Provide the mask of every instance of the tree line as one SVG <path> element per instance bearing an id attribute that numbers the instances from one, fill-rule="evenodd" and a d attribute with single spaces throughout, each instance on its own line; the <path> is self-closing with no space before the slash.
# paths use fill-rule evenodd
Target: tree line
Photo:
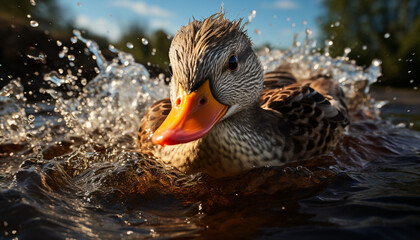
<path id="1" fill-rule="evenodd" d="M 357 64 L 368 67 L 373 59 L 378 57 L 382 62 L 383 75 L 381 79 L 383 85 L 389 85 L 399 87 L 413 87 L 419 85 L 420 69 L 420 0 L 323 0 L 325 13 L 319 17 L 320 28 L 322 32 L 320 42 L 323 43 L 325 39 L 332 40 L 334 44 L 330 48 L 330 55 L 335 56 L 342 56 L 345 48 L 350 47 L 351 51 L 349 57 L 356 60 Z M 69 37 L 74 27 L 72 16 L 61 7 L 56 0 L 15 0 L 13 1 L 0 1 L 0 20 L 19 22 L 27 24 L 29 17 L 38 21 L 41 29 L 49 31 L 52 36 Z M 167 33 L 161 29 L 150 33 L 143 27 L 137 24 L 133 24 L 127 28 L 118 41 L 111 43 L 117 48 L 130 53 L 135 57 L 136 61 L 146 64 L 159 66 L 165 70 L 169 64 L 168 51 L 171 40 Z M 84 35 L 88 38 L 97 41 L 102 50 L 108 48 L 109 40 L 105 37 L 96 35 L 91 32 Z M 128 47 L 127 43 L 132 43 L 135 47 Z M 147 44 L 142 43 L 143 38 L 147 39 Z"/>
<path id="2" fill-rule="evenodd" d="M 333 57 L 343 55 L 345 47 L 350 47 L 351 51 L 349 57 L 356 60 L 359 65 L 368 66 L 374 58 L 382 60 L 382 69 L 383 75 L 381 85 L 389 85 L 397 87 L 408 87 L 412 88 L 419 85 L 420 69 L 420 0 L 355 0 L 351 1 L 345 0 L 324 0 L 325 13 L 320 18 L 320 23 L 323 39 L 328 38 L 334 42 L 329 51 Z"/>

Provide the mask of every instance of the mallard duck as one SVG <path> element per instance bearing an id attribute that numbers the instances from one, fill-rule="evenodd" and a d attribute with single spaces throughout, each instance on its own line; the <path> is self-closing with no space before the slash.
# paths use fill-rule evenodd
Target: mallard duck
<path id="1" fill-rule="evenodd" d="M 235 174 L 254 167 L 268 166 L 278 166 L 293 161 L 302 160 L 330 152 L 341 139 L 344 127 L 348 124 L 347 109 L 343 92 L 333 80 L 324 76 L 319 76 L 308 79 L 300 79 L 292 74 L 290 66 L 284 65 L 264 75 L 259 59 L 253 50 L 251 41 L 247 34 L 241 19 L 230 21 L 222 11 L 200 21 L 194 20 L 182 27 L 173 38 L 169 52 L 171 79 L 170 86 L 170 98 L 155 102 L 143 117 L 138 132 L 138 149 L 143 153 L 151 155 L 169 165 L 187 173 L 203 172 L 216 177 Z"/>

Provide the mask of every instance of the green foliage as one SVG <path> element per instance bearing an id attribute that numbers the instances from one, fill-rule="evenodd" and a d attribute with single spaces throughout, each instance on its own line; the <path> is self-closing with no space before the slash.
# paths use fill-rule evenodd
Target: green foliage
<path id="1" fill-rule="evenodd" d="M 420 74 L 419 62 L 420 54 L 419 48 L 420 38 L 420 0 L 356 0 L 352 1 L 344 0 L 324 0 L 324 4 L 326 12 L 325 16 L 321 17 L 321 28 L 323 32 L 322 36 L 335 42 L 330 49 L 331 56 L 338 56 L 343 54 L 345 48 L 349 46 L 352 50 L 348 57 L 356 60 L 358 64 L 368 66 L 374 57 L 382 60 L 383 76 L 382 80 L 384 84 L 402 87 L 413 87 L 413 85 L 418 85 Z M 410 80 L 415 80 L 411 84 Z"/>
<path id="2" fill-rule="evenodd" d="M 59 4 L 57 0 L 35 0 L 35 6 L 31 4 L 31 0 L 4 0 L 0 2 L 0 20 L 6 20 L 7 22 L 18 23 L 25 25 L 29 24 L 28 14 L 30 14 L 32 19 L 36 19 L 39 23 L 39 30 L 48 30 L 52 37 L 63 38 L 70 38 L 72 31 L 75 27 L 73 25 L 73 19 L 67 16 Z M 168 38 L 168 34 L 162 30 L 158 30 L 150 34 L 146 32 L 146 28 L 134 23 L 128 27 L 123 35 L 114 45 L 121 50 L 133 54 L 136 61 L 149 65 L 166 69 L 169 61 L 168 56 L 169 47 L 171 42 Z M 109 45 L 109 40 L 102 36 L 98 36 L 91 32 L 84 32 L 84 37 L 95 40 L 104 51 Z M 132 43 L 134 47 L 131 49 L 126 46 L 128 42 Z M 146 38 L 149 44 L 142 44 L 142 38 Z"/>
<path id="3" fill-rule="evenodd" d="M 43 29 L 56 31 L 60 29 L 69 29 L 71 20 L 65 13 L 65 11 L 61 8 L 56 0 L 34 0 L 34 4 L 33 6 L 30 0 L 2 0 L 0 3 L 0 14 L 5 18 L 7 18 L 11 21 L 29 21 L 28 14 L 30 15 L 31 19 L 36 19 L 40 25 Z"/>

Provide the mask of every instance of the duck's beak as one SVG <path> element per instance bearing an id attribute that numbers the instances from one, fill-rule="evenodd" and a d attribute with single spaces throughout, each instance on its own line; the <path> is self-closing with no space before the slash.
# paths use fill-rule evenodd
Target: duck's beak
<path id="1" fill-rule="evenodd" d="M 154 133 L 152 138 L 152 142 L 163 146 L 167 145 L 171 145 L 189 142 L 200 138 L 207 134 L 218 121 L 223 117 L 229 107 L 218 102 L 212 95 L 209 84 L 209 80 L 206 80 L 202 86 L 197 90 L 189 94 L 179 85 L 177 96 L 169 114 L 162 124 Z"/>

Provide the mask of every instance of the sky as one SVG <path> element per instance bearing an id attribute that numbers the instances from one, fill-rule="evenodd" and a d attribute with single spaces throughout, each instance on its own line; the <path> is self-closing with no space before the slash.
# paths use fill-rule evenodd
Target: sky
<path id="1" fill-rule="evenodd" d="M 311 29 L 313 38 L 317 39 L 319 32 L 316 19 L 322 14 L 321 0 L 263 0 L 259 1 L 245 0 L 214 0 L 210 1 L 188 0 L 178 0 L 174 1 L 166 0 L 80 0 L 76 1 L 58 0 L 61 5 L 75 22 L 77 28 L 98 34 L 106 37 L 112 41 L 116 41 L 130 24 L 134 22 L 147 29 L 148 33 L 158 29 L 162 29 L 173 36 L 182 25 L 186 25 L 191 18 L 202 19 L 218 12 L 223 4 L 229 19 L 243 18 L 247 20 L 251 12 L 255 10 L 255 16 L 247 26 L 248 33 L 256 47 L 267 43 L 274 47 L 289 48 L 293 41 L 293 35 L 297 32 L 302 39 L 306 28 Z"/>

